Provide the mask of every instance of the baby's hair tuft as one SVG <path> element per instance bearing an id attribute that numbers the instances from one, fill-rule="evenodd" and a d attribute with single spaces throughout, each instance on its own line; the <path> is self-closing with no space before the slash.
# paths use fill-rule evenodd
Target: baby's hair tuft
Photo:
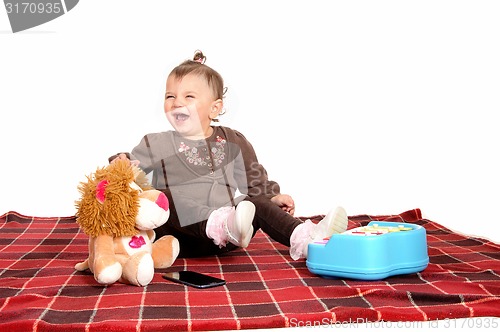
<path id="1" fill-rule="evenodd" d="M 194 55 L 193 57 L 193 61 L 200 63 L 200 64 L 204 64 L 206 60 L 206 56 L 204 55 L 202 51 L 198 50 L 196 50 Z"/>

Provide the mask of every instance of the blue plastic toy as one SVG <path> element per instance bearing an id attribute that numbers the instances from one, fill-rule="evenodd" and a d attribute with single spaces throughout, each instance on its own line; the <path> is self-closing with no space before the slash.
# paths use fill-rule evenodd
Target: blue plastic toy
<path id="1" fill-rule="evenodd" d="M 317 242 L 310 243 L 308 247 L 308 257 L 306 264 L 310 272 L 326 277 L 332 277 L 367 280 L 380 280 L 394 275 L 414 273 L 424 270 L 429 262 L 425 228 L 413 224 L 392 222 L 372 221 L 366 226 L 355 228 L 339 234 L 335 234 L 329 239 Z"/>

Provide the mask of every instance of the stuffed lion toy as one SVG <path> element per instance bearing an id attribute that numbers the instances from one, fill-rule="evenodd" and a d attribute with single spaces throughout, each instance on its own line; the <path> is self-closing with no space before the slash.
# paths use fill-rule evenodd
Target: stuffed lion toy
<path id="1" fill-rule="evenodd" d="M 166 223 L 170 215 L 168 198 L 164 194 L 150 186 L 144 172 L 127 160 L 118 160 L 106 167 L 99 169 L 77 187 L 82 197 L 75 202 L 77 210 L 76 219 L 80 227 L 89 237 L 89 256 L 85 261 L 75 265 L 75 269 L 79 271 L 90 270 L 98 283 L 107 285 L 118 282 L 140 286 L 147 286 L 153 278 L 155 268 L 165 268 L 171 266 L 179 254 L 179 242 L 174 236 L 163 236 L 155 242 L 155 234 L 154 229 Z"/>

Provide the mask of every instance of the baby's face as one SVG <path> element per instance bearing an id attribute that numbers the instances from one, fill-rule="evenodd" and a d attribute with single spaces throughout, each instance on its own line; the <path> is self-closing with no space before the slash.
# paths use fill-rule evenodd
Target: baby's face
<path id="1" fill-rule="evenodd" d="M 181 79 L 171 76 L 167 79 L 164 109 L 168 120 L 175 130 L 185 137 L 192 139 L 201 139 L 210 136 L 211 130 L 210 125 L 213 118 L 218 115 L 221 102 L 221 100 L 215 100 L 211 89 L 204 78 L 194 74 L 189 74 Z"/>

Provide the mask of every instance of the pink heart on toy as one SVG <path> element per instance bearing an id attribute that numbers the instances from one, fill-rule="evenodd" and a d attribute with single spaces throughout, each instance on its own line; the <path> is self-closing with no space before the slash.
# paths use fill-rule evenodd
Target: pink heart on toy
<path id="1" fill-rule="evenodd" d="M 129 243 L 129 245 L 130 247 L 135 249 L 140 248 L 144 245 L 147 244 L 142 236 L 133 236 Z"/>

